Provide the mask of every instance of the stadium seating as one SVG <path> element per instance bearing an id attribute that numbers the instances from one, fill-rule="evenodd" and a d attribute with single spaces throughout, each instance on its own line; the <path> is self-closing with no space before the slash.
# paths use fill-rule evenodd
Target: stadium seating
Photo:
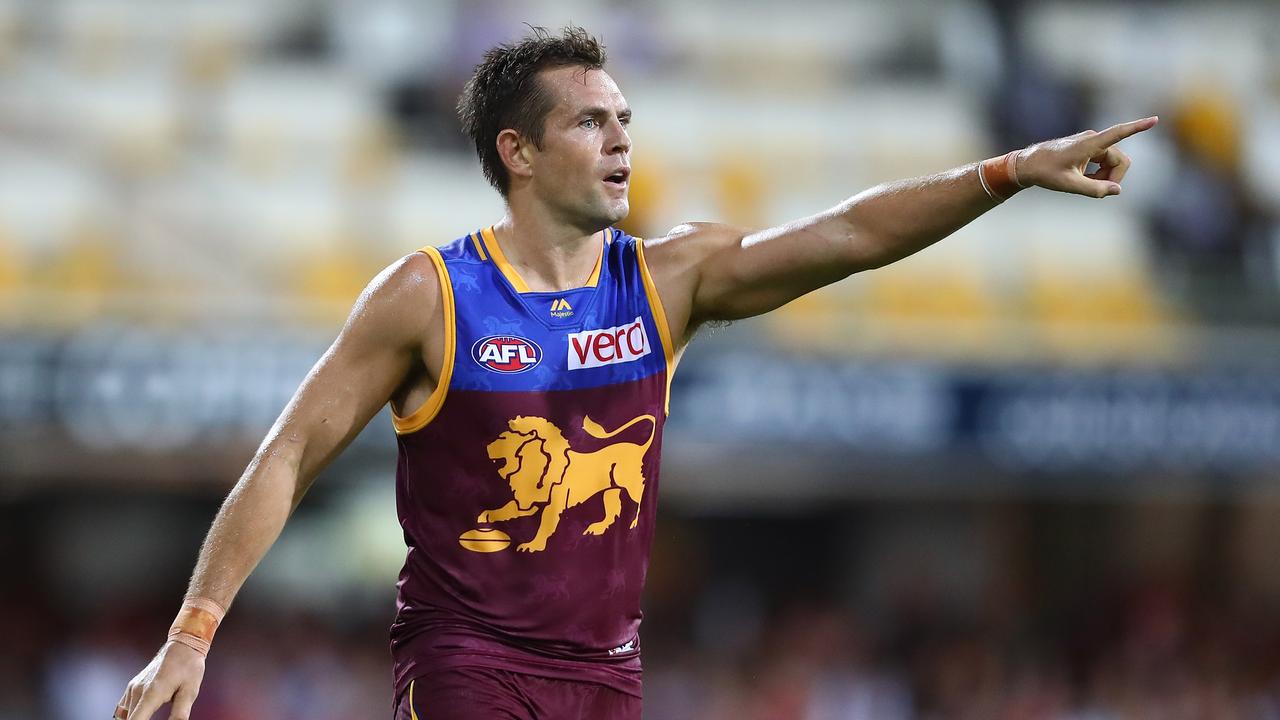
<path id="1" fill-rule="evenodd" d="M 387 93 L 400 72 L 456 84 L 485 39 L 470 8 L 360 13 L 354 26 L 343 7 L 285 3 L 124 0 L 58 0 L 37 11 L 20 3 L 0 3 L 0 122 L 14 131 L 0 180 L 0 221 L 5 229 L 5 285 L 14 293 L 122 293 L 132 299 L 98 305 L 100 312 L 179 312 L 175 305 L 142 301 L 151 292 L 205 297 L 191 312 L 222 313 L 229 296 L 275 297 L 286 306 L 330 308 L 309 319 L 331 327 L 375 269 L 425 243 L 441 243 L 500 217 L 501 207 L 465 146 L 406 135 Z M 617 70 L 633 107 L 636 175 L 630 231 L 651 236 L 684 221 L 716 219 L 755 227 L 817 212 L 874 183 L 955 166 L 999 151 L 982 99 L 996 81 L 994 59 L 948 41 L 943 24 L 956 21 L 980 34 L 994 32 L 988 16 L 964 3 L 939 14 L 867 2 L 831 3 L 825 31 L 751 4 L 726 13 L 722 3 L 682 9 L 678 24 L 627 27 L 583 1 L 581 22 L 599 20 L 622 55 Z M 1187 320 L 1153 280 L 1145 213 L 1169 175 L 1174 149 L 1163 139 L 1134 139 L 1133 152 L 1142 156 L 1122 201 L 1053 203 L 1031 192 L 921 256 L 802 299 L 767 324 L 766 341 L 790 344 L 801 333 L 832 353 L 897 352 L 996 361 L 1026 355 L 1083 360 L 1171 352 Z M 1211 13 L 1188 7 L 1165 12 L 1135 35 L 1131 29 L 1151 18 L 1136 6 L 1029 5 L 1019 29 L 1051 72 L 1094 86 L 1109 105 L 1100 123 L 1177 104 L 1190 90 L 1170 82 L 1132 88 L 1133 64 L 1151 63 L 1156 44 L 1190 47 L 1204 22 L 1241 40 L 1208 56 L 1179 52 L 1176 62 L 1233 79 L 1222 87 L 1228 95 L 1265 72 L 1264 10 L 1255 4 Z M 1240 171 L 1252 192 L 1271 207 L 1280 202 L 1276 98 L 1264 96 L 1242 127 L 1254 152 Z M 393 17 L 450 46 L 417 51 L 378 29 L 379 18 Z M 330 41 L 299 53 L 281 50 L 314 32 L 330 32 Z M 1221 124 L 1202 123 L 1189 130 L 1206 138 L 1222 134 Z M 792 42 L 787 23 L 804 24 L 806 43 Z M 24 319 L 35 324 L 59 322 L 47 311 Z M 82 252 L 87 225 L 92 225 L 93 252 Z M 433 91 L 447 98 L 459 90 L 451 85 Z M 1108 32 L 1132 41 L 1108 43 Z"/>

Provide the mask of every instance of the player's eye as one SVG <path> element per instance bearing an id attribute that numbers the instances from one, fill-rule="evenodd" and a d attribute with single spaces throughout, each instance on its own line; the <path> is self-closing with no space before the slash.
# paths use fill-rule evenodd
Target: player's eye
<path id="1" fill-rule="evenodd" d="M 598 126 L 598 121 L 594 118 L 586 118 L 580 122 L 580 126 L 585 128 L 592 129 Z"/>

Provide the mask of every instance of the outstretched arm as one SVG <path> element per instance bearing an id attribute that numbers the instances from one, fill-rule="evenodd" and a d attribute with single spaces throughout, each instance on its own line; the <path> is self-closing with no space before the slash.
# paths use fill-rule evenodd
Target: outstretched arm
<path id="1" fill-rule="evenodd" d="M 363 293 L 338 337 L 309 373 L 267 435 L 250 464 L 221 507 L 202 546 L 187 595 L 210 608 L 226 608 L 272 544 L 317 475 L 353 439 L 403 382 L 416 362 L 422 362 L 424 342 L 435 325 L 441 325 L 439 282 L 430 259 L 417 253 L 400 261 L 380 274 Z M 170 720 L 187 720 L 204 674 L 204 655 L 191 646 L 170 640 L 126 688 L 116 715 L 131 720 L 148 720 L 163 703 L 174 700 Z"/>
<path id="2" fill-rule="evenodd" d="M 645 253 L 659 283 L 674 335 L 684 338 L 702 321 L 744 318 L 768 312 L 804 294 L 860 271 L 876 268 L 904 258 L 944 238 L 996 206 L 1006 193 L 988 191 L 1006 167 L 989 165 L 983 179 L 976 163 L 934 175 L 875 186 L 822 213 L 765 230 L 751 231 L 718 224 L 684 225 L 664 238 L 648 241 Z M 1008 170 L 1022 187 L 1032 186 L 1098 198 L 1117 194 L 1131 160 L 1114 145 L 1127 137 L 1155 126 L 1157 119 L 1153 117 L 1036 144 L 1017 152 Z M 1085 174 L 1090 161 L 1100 165 L 1096 172 Z"/>

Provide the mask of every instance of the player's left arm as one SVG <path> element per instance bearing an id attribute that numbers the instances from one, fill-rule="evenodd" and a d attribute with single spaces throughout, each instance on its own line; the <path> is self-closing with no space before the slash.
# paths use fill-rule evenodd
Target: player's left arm
<path id="1" fill-rule="evenodd" d="M 981 179 L 976 163 L 934 175 L 878 185 L 821 213 L 757 232 L 713 223 L 679 226 L 667 237 L 646 241 L 646 257 L 662 293 L 673 335 L 684 341 L 702 321 L 744 318 L 768 312 L 804 294 L 857 272 L 880 267 L 908 256 L 948 236 L 999 204 L 983 186 L 993 184 L 991 166 Z M 1114 145 L 1127 137 L 1155 126 L 1156 117 L 1116 125 L 1101 132 L 1089 131 L 1032 145 L 1015 153 L 1010 175 L 1020 185 L 1100 198 L 1117 194 L 1131 160 Z M 1100 165 L 1095 172 L 1085 173 L 1090 161 Z"/>

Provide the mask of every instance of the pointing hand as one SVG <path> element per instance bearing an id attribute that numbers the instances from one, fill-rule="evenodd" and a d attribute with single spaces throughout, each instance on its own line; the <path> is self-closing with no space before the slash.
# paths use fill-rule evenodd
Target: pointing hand
<path id="1" fill-rule="evenodd" d="M 1115 125 L 1101 132 L 1089 130 L 1066 137 L 1034 144 L 1019 152 L 1016 162 L 1017 178 L 1021 185 L 1028 187 L 1033 185 L 1052 190 L 1099 198 L 1120 194 L 1120 182 L 1131 164 L 1130 157 L 1114 146 L 1121 140 L 1154 127 L 1159 120 L 1155 116 Z M 1094 173 L 1084 173 L 1090 161 L 1100 166 Z"/>

